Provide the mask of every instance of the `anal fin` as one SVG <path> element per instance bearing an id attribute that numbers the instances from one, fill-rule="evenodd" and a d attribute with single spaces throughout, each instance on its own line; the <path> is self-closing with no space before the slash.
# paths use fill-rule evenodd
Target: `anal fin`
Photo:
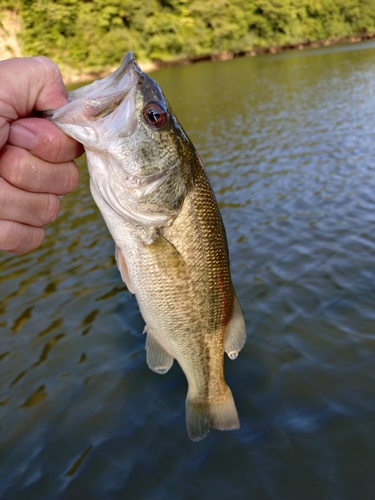
<path id="1" fill-rule="evenodd" d="M 126 285 L 129 291 L 134 294 L 135 293 L 131 283 L 130 277 L 128 271 L 127 265 L 121 250 L 117 245 L 115 251 L 115 256 L 116 262 L 122 278 Z"/>
<path id="2" fill-rule="evenodd" d="M 162 374 L 166 373 L 172 366 L 174 359 L 161 345 L 155 338 L 148 327 L 146 325 L 144 333 L 147 332 L 146 345 L 146 360 L 148 365 L 150 369 L 157 373 Z"/>
<path id="3" fill-rule="evenodd" d="M 230 358 L 231 359 L 235 359 L 245 343 L 246 339 L 246 329 L 242 311 L 240 305 L 236 296 L 235 295 L 234 299 L 232 316 L 228 324 L 227 328 L 226 337 L 224 343 L 224 349 Z"/>

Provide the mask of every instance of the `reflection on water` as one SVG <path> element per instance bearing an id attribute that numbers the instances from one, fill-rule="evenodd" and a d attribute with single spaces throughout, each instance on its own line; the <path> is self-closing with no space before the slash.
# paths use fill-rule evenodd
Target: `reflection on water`
<path id="1" fill-rule="evenodd" d="M 114 246 L 88 191 L 88 176 L 81 158 L 82 182 L 76 193 L 63 199 L 61 217 L 48 228 L 46 242 L 40 249 L 25 256 L 0 255 L 0 436 L 0 498 L 5 499 L 158 499 L 177 498 L 280 500 L 372 499 L 375 483 L 373 468 L 375 457 L 375 229 L 375 150 L 373 113 L 375 102 L 375 42 L 356 45 L 167 69 L 154 74 L 205 161 L 227 228 L 233 277 L 248 326 L 248 341 L 235 362 L 226 361 L 226 375 L 239 409 L 242 429 L 231 433 L 212 432 L 202 443 L 191 443 L 186 436 L 184 420 L 185 379 L 176 363 L 168 374 L 159 377 L 146 368 L 142 320 L 136 302 L 121 281 L 113 255 Z"/>

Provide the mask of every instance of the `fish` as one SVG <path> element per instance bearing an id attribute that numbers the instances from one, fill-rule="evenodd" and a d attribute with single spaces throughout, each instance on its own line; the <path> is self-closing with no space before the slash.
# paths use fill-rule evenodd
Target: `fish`
<path id="1" fill-rule="evenodd" d="M 146 324 L 146 360 L 150 369 L 159 374 L 167 373 L 176 358 L 187 379 L 186 420 L 188 435 L 194 442 L 203 439 L 211 429 L 230 430 L 239 428 L 239 418 L 232 394 L 224 378 L 224 352 L 233 360 L 246 342 L 246 330 L 243 314 L 231 280 L 227 239 L 221 215 L 201 158 L 174 114 L 159 85 L 140 69 L 131 51 L 125 55 L 119 68 L 104 78 L 70 92 L 68 104 L 49 113 L 48 118 L 67 134 L 83 144 L 86 151 L 91 193 L 115 242 L 115 257 L 122 278 L 130 292 L 134 294 Z"/>

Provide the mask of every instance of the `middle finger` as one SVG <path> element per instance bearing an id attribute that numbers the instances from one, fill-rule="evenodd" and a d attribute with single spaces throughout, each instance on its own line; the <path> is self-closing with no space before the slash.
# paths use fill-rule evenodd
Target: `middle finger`
<path id="1" fill-rule="evenodd" d="M 58 195 L 62 195 L 71 192 L 77 187 L 79 179 L 79 172 L 77 167 L 73 161 L 54 164 L 45 161 L 33 155 L 24 149 L 6 144 L 0 152 L 0 176 L 7 180 L 12 185 L 23 190 L 38 193 L 50 193 Z"/>
<path id="2" fill-rule="evenodd" d="M 31 193 L 17 188 L 8 183 L 6 180 L 0 177 L 0 219 L 18 222 L 36 227 L 42 227 L 54 221 L 57 217 L 60 206 L 60 201 L 57 195 L 47 194 Z"/>

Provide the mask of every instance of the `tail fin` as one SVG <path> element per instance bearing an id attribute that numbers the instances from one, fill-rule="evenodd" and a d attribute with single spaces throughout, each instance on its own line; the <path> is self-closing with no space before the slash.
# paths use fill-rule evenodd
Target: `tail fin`
<path id="1" fill-rule="evenodd" d="M 186 421 L 189 437 L 194 441 L 198 441 L 204 438 L 208 433 L 211 428 L 222 430 L 229 430 L 238 429 L 240 426 L 238 415 L 231 391 L 227 386 L 227 393 L 224 401 L 217 403 L 199 400 L 195 401 L 188 396 L 186 402 Z"/>

